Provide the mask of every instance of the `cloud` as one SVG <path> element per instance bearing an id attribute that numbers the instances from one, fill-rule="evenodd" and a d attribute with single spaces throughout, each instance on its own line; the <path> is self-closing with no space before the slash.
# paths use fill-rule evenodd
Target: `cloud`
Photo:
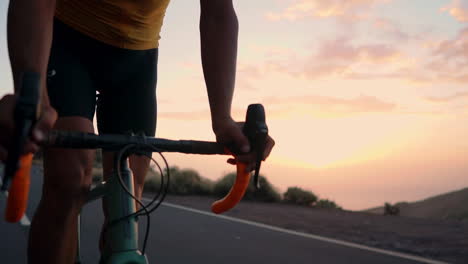
<path id="1" fill-rule="evenodd" d="M 370 68 L 374 70 L 378 68 L 383 69 L 385 63 L 393 62 L 401 59 L 401 52 L 392 46 L 384 44 L 353 44 L 350 39 L 342 37 L 329 41 L 323 42 L 317 49 L 316 53 L 304 58 L 296 56 L 281 60 L 271 60 L 266 63 L 266 68 L 271 71 L 286 73 L 298 77 L 302 77 L 311 79 L 329 76 L 336 75 L 342 78 L 352 78 L 360 68 Z M 379 73 L 375 70 L 374 74 Z M 375 67 L 377 65 L 380 67 Z"/>
<path id="2" fill-rule="evenodd" d="M 466 62 L 468 59 L 468 27 L 465 27 L 460 31 L 454 39 L 444 41 L 440 43 L 435 51 L 434 55 L 442 57 L 447 60 L 452 60 L 460 58 Z"/>
<path id="3" fill-rule="evenodd" d="M 209 108 L 205 108 L 207 109 L 202 109 L 197 111 L 183 112 L 158 112 L 157 118 L 160 119 L 170 120 L 191 121 L 207 121 L 211 120 L 211 116 Z M 247 108 L 233 107 L 231 111 L 231 115 L 237 120 L 242 121 L 245 119 Z M 203 101 L 207 101 L 205 97 Z"/>
<path id="4" fill-rule="evenodd" d="M 452 82 L 464 83 L 468 82 L 468 26 L 459 31 L 459 32 L 455 38 L 440 42 L 432 51 L 431 58 L 427 63 L 425 68 L 437 74 L 437 79 Z"/>
<path id="5" fill-rule="evenodd" d="M 376 97 L 372 96 L 361 95 L 357 97 L 348 99 L 327 96 L 313 95 L 306 96 L 301 96 L 285 98 L 271 97 L 265 98 L 264 103 L 271 106 L 274 106 L 278 109 L 282 109 L 288 111 L 294 111 L 294 109 L 305 110 L 311 113 L 318 113 L 331 115 L 342 114 L 351 114 L 375 112 L 389 112 L 396 109 L 396 104 L 390 102 L 386 102 Z"/>
<path id="6" fill-rule="evenodd" d="M 380 42 L 362 43 L 348 36 L 327 40 L 320 43 L 316 47 L 311 47 L 303 54 L 298 53 L 286 56 L 276 56 L 265 61 L 261 68 L 264 73 L 280 73 L 289 75 L 295 78 L 317 79 L 333 77 L 345 80 L 365 80 L 388 79 L 403 80 L 412 84 L 447 83 L 461 84 L 468 83 L 468 25 L 460 30 L 453 38 L 437 41 L 432 40 L 430 45 L 427 45 L 427 37 L 401 35 L 402 39 L 409 38 L 408 47 L 391 42 Z M 398 28 L 387 20 L 380 20 L 380 27 Z M 407 47 L 411 48 L 411 54 L 408 49 Z M 415 47 L 419 50 L 414 52 Z"/>
<path id="7" fill-rule="evenodd" d="M 410 35 L 410 34 L 406 33 L 401 30 L 402 27 L 396 23 L 396 22 L 386 18 L 375 18 L 372 24 L 372 25 L 377 31 L 379 33 L 385 36 L 385 37 L 389 37 L 397 41 L 402 41 L 406 42 L 416 37 Z"/>
<path id="8" fill-rule="evenodd" d="M 247 78 L 257 79 L 263 76 L 264 73 L 262 71 L 259 66 L 250 64 L 243 63 L 239 63 L 239 64 L 237 67 L 237 73 Z"/>
<path id="9" fill-rule="evenodd" d="M 320 118 L 334 118 L 366 113 L 379 113 L 396 111 L 397 107 L 395 103 L 385 101 L 373 96 L 362 95 L 352 98 L 341 98 L 329 96 L 313 95 L 307 95 L 303 96 L 279 97 L 272 96 L 262 98 L 261 103 L 267 106 L 267 118 L 285 118 L 305 116 L 312 116 Z M 186 112 L 158 112 L 158 119 L 189 121 L 209 121 L 211 117 L 209 108 L 196 111 Z M 245 118 L 246 108 L 234 107 L 231 112 L 234 118 L 241 121 Z"/>
<path id="10" fill-rule="evenodd" d="M 467 2 L 463 2 L 459 0 L 453 0 L 450 4 L 440 9 L 442 12 L 446 12 L 448 13 L 458 21 L 461 22 L 468 22 L 468 4 Z"/>
<path id="11" fill-rule="evenodd" d="M 203 110 L 187 112 L 159 112 L 158 114 L 158 118 L 162 119 L 175 120 L 192 121 L 209 120 L 211 116 L 209 110 L 207 109 L 208 110 Z"/>
<path id="12" fill-rule="evenodd" d="M 386 45 L 364 45 L 360 47 L 347 47 L 351 54 L 368 53 L 372 63 L 377 67 L 364 70 L 355 68 L 352 64 L 342 72 L 342 78 L 355 79 L 398 79 L 405 80 L 415 83 L 468 83 L 468 26 L 459 31 L 455 37 L 441 41 L 436 42 L 436 44 L 429 45 L 424 46 L 419 55 L 412 55 L 399 50 L 394 46 Z M 344 42 L 330 49 L 330 52 L 338 51 L 339 56 L 346 57 L 346 53 L 339 53 L 340 49 L 340 45 L 342 45 L 341 51 L 349 45 Z M 347 56 L 347 60 L 362 61 L 362 57 Z"/>
<path id="13" fill-rule="evenodd" d="M 450 102 L 461 99 L 468 99 L 468 91 L 466 92 L 459 92 L 452 95 L 440 97 L 430 97 L 432 96 L 425 97 L 425 99 L 431 102 L 438 103 L 443 103 Z"/>
<path id="14" fill-rule="evenodd" d="M 327 42 L 326 42 L 320 47 L 315 59 L 324 60 L 345 61 L 349 62 L 356 61 L 361 61 L 382 62 L 393 58 L 399 55 L 399 52 L 392 47 L 388 45 L 382 44 L 373 44 L 353 45 L 349 39 L 343 38 L 340 38 Z"/>
<path id="15" fill-rule="evenodd" d="M 285 20 L 293 21 L 308 18 L 325 18 L 336 17 L 357 20 L 362 16 L 362 11 L 372 6 L 377 3 L 386 2 L 388 0 L 297 0 L 280 12 L 271 12 L 267 13 L 266 18 L 272 21 Z"/>
<path id="16" fill-rule="evenodd" d="M 290 56 L 294 53 L 294 49 L 290 47 L 283 46 L 280 44 L 257 44 L 253 43 L 248 46 L 249 52 L 256 53 L 261 53 L 268 57 L 286 56 Z"/>
<path id="17" fill-rule="evenodd" d="M 258 86 L 257 88 L 253 83 L 254 80 L 258 80 L 264 78 L 264 77 L 266 73 L 264 69 L 257 64 L 249 64 L 241 62 L 239 62 L 237 67 L 236 82 L 236 89 L 245 90 L 251 91 L 258 90 Z"/>

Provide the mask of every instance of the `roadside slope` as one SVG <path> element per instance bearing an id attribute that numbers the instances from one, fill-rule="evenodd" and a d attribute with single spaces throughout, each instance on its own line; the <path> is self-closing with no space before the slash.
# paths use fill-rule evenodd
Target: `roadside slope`
<path id="1" fill-rule="evenodd" d="M 427 198 L 423 200 L 414 202 L 402 202 L 395 204 L 399 207 L 401 216 L 435 219 L 451 219 L 468 221 L 468 187 L 460 190 L 447 193 Z M 383 214 L 384 210 L 382 206 L 364 211 L 366 212 L 378 214 Z"/>

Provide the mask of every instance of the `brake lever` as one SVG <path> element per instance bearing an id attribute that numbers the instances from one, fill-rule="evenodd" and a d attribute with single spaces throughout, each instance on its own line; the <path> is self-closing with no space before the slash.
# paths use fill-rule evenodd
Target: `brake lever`
<path id="1" fill-rule="evenodd" d="M 5 171 L 0 191 L 6 193 L 7 189 L 9 191 L 5 213 L 5 221 L 13 223 L 17 222 L 23 217 L 27 207 L 30 182 L 30 173 L 32 162 L 33 154 L 29 153 L 22 155 L 22 151 L 30 135 L 37 118 L 37 108 L 39 99 L 40 83 L 40 75 L 37 73 L 28 72 L 23 74 L 21 86 L 19 90 L 14 112 L 14 131 L 12 143 L 8 150 L 8 155 L 5 167 Z"/>
<path id="2" fill-rule="evenodd" d="M 22 82 L 19 90 L 14 112 L 14 120 L 15 124 L 13 141 L 8 151 L 8 157 L 5 166 L 5 171 L 2 185 L 0 191 L 6 191 L 9 187 L 12 179 L 17 171 L 20 167 L 20 159 L 21 153 L 35 123 L 37 116 L 37 107 L 39 98 L 40 84 L 40 74 L 32 72 L 25 72 L 22 77 Z"/>
<path id="3" fill-rule="evenodd" d="M 244 135 L 248 138 L 251 145 L 251 149 L 256 153 L 256 162 L 254 176 L 254 185 L 257 190 L 261 188 L 259 181 L 259 174 L 264 153 L 266 145 L 266 141 L 268 136 L 268 128 L 266 124 L 265 115 L 265 111 L 263 105 L 259 104 L 251 104 L 248 108 L 246 117 L 246 121 L 244 125 L 243 131 Z"/>

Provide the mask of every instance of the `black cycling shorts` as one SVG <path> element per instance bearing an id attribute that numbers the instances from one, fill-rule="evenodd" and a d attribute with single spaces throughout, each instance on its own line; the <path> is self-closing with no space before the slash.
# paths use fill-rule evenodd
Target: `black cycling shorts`
<path id="1" fill-rule="evenodd" d="M 96 110 L 98 131 L 102 134 L 107 133 L 143 133 L 149 136 L 155 136 L 156 120 L 156 90 L 158 49 L 144 50 L 131 50 L 119 48 L 100 42 L 77 31 L 56 19 L 54 23 L 53 39 L 48 68 L 47 85 L 51 105 L 57 110 L 59 117 L 66 117 L 75 116 L 84 117 L 92 121 Z"/>

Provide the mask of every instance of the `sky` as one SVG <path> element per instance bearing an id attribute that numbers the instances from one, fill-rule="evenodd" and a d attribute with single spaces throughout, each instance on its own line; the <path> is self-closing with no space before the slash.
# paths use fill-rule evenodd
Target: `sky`
<path id="1" fill-rule="evenodd" d="M 321 197 L 333 200 L 345 209 L 358 210 L 382 205 L 386 202 L 415 201 L 437 194 L 468 187 L 468 78 L 468 0 L 261 0 L 251 1 L 242 0 L 234 2 L 240 25 L 236 87 L 233 103 L 233 116 L 240 121 L 244 119 L 247 106 L 252 103 L 262 103 L 265 107 L 270 134 L 277 143 L 270 157 L 262 167 L 262 172 L 279 191 L 284 192 L 288 187 L 297 186 L 313 191 Z M 172 1 L 167 11 L 160 42 L 157 96 L 158 100 L 158 125 L 156 136 L 162 138 L 213 140 L 207 97 L 200 61 L 199 14 L 199 1 Z M 227 157 L 209 157 L 168 154 L 169 163 L 184 168 L 193 168 L 207 178 L 216 179 L 235 169 L 226 162 Z M 0 1 L 0 96 L 13 91 L 6 41 L 6 17 L 8 1 Z"/>

